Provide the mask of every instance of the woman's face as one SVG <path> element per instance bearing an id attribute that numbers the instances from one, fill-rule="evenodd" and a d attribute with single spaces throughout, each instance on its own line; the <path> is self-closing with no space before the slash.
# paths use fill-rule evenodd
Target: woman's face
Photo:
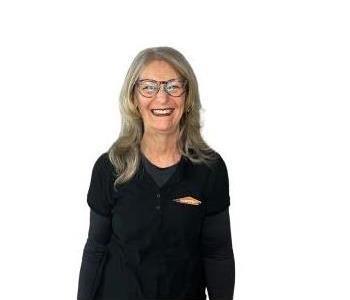
<path id="1" fill-rule="evenodd" d="M 170 133 L 176 131 L 178 128 L 181 117 L 183 113 L 186 93 L 184 93 L 178 97 L 172 96 L 163 91 L 164 85 L 163 83 L 158 93 L 153 98 L 148 98 L 140 94 L 136 88 L 135 91 L 135 99 L 142 117 L 145 131 L 152 133 Z M 164 61 L 160 60 L 154 60 L 147 65 L 142 71 L 139 77 L 139 80 L 144 79 L 150 79 L 158 81 L 166 81 L 172 79 L 180 79 L 180 76 L 171 65 Z M 161 115 L 155 111 L 155 112 L 151 110 L 158 109 L 170 108 L 173 110 L 170 115 Z"/>

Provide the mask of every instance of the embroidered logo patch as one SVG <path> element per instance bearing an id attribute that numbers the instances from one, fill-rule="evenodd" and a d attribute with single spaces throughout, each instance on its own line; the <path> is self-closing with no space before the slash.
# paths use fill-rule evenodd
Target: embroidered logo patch
<path id="1" fill-rule="evenodd" d="M 190 205 L 200 205 L 201 203 L 202 202 L 190 196 L 186 196 L 188 197 L 184 197 L 173 199 L 172 200 L 176 202 Z"/>

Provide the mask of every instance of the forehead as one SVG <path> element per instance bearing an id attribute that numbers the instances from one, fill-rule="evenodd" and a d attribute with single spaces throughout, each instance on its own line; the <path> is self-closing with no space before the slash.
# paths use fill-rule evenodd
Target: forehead
<path id="1" fill-rule="evenodd" d="M 144 67 L 140 73 L 139 78 L 140 79 L 151 79 L 159 81 L 172 79 L 175 78 L 179 78 L 180 76 L 178 72 L 168 63 L 162 60 L 153 60 Z"/>

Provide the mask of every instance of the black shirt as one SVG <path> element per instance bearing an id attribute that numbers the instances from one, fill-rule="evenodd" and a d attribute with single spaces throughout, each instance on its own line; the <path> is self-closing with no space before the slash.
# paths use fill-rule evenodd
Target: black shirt
<path id="1" fill-rule="evenodd" d="M 178 163 L 175 164 L 171 166 L 165 167 L 159 167 L 150 162 L 146 156 L 141 152 L 141 157 L 143 161 L 146 170 L 152 177 L 155 181 L 159 187 L 163 186 L 164 184 L 171 176 L 175 171 L 178 165 Z"/>
<path id="2" fill-rule="evenodd" d="M 111 189 L 112 167 L 105 152 L 94 164 L 88 196 L 88 202 L 91 208 L 90 217 L 89 237 L 85 246 L 79 281 L 78 300 L 97 299 L 195 299 L 205 299 L 205 286 L 211 300 L 222 299 L 232 300 L 233 296 L 234 280 L 234 260 L 232 248 L 228 207 L 229 203 L 227 170 L 221 157 L 211 174 L 207 169 L 206 181 L 202 178 L 206 184 L 202 184 L 200 190 L 194 183 L 200 184 L 200 181 L 191 179 L 188 175 L 194 175 L 200 171 L 203 177 L 204 169 L 196 167 L 182 156 L 180 163 L 166 168 L 160 168 L 152 164 L 144 155 L 137 176 L 138 180 L 133 180 L 117 190 Z M 184 196 L 191 196 L 203 202 L 198 205 L 171 201 Z M 137 201 L 145 201 L 143 210 L 139 210 Z M 124 215 L 129 215 L 136 224 L 128 222 Z M 148 197 L 149 192 L 155 193 L 156 197 Z M 147 229 L 139 225 L 146 221 Z M 139 188 L 139 193 L 135 193 L 135 187 Z M 125 203 L 126 199 L 131 199 L 129 203 Z M 124 220 L 125 224 L 117 224 Z M 118 217 L 118 211 L 123 214 Z M 215 193 L 216 197 L 210 198 Z M 149 212 L 151 206 L 153 212 Z"/>

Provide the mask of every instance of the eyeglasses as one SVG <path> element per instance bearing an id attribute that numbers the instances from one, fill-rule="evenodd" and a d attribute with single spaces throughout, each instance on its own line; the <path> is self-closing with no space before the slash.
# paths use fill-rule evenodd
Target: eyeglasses
<path id="1" fill-rule="evenodd" d="M 187 81 L 186 79 L 173 79 L 166 81 L 158 81 L 150 79 L 144 79 L 140 80 L 136 80 L 136 86 L 141 95 L 148 98 L 152 98 L 153 97 L 159 92 L 161 84 L 164 84 L 163 90 L 169 95 L 175 97 L 180 97 L 186 91 Z"/>

